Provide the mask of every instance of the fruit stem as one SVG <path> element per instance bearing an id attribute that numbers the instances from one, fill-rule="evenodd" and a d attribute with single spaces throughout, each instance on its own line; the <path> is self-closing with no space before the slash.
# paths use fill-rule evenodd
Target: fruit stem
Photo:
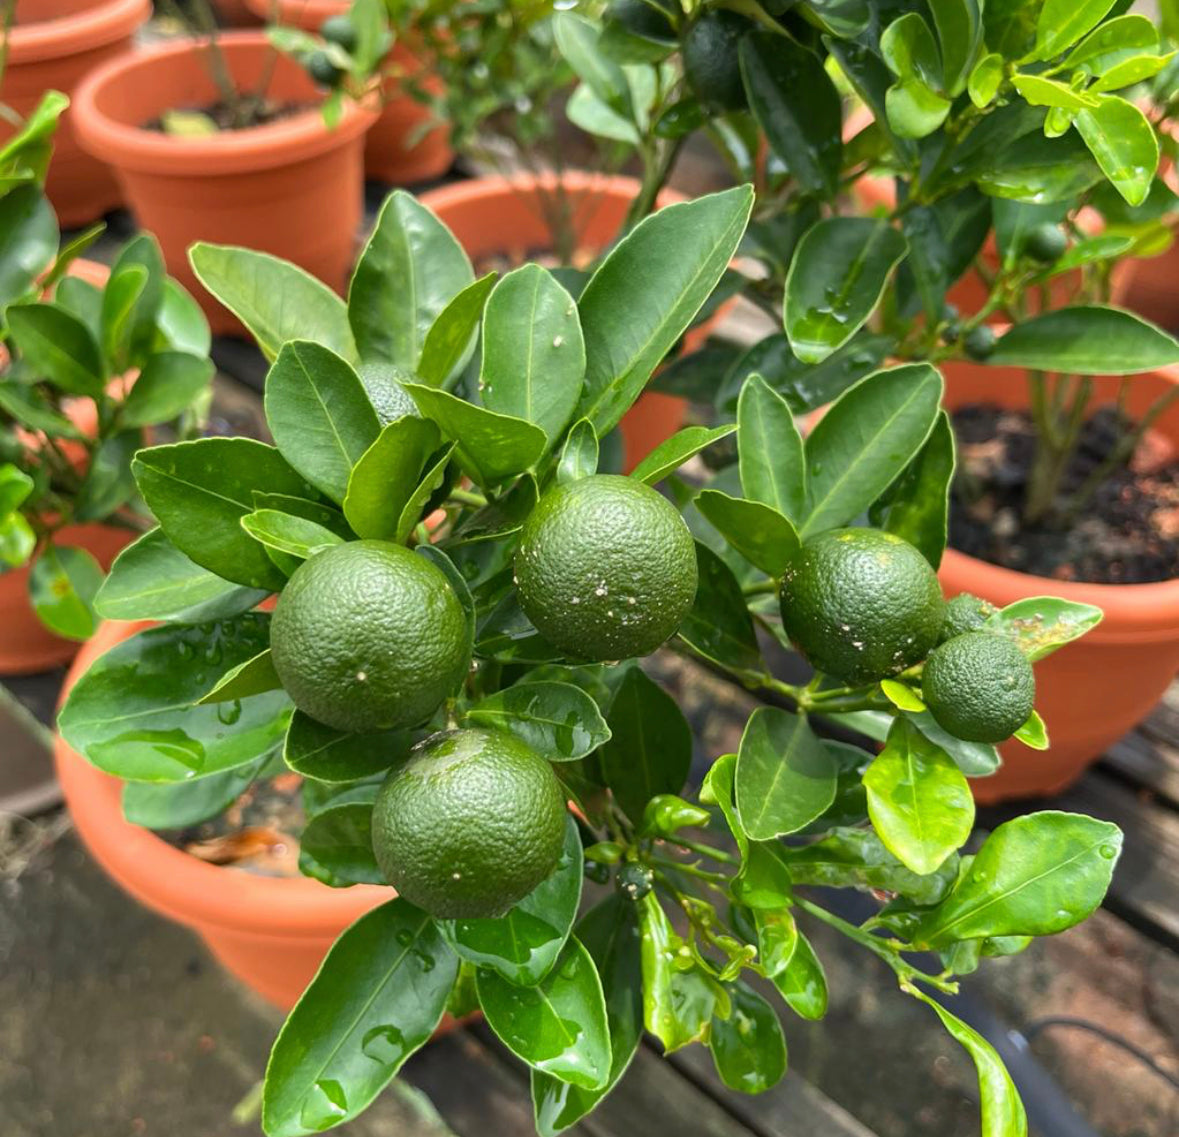
<path id="1" fill-rule="evenodd" d="M 685 839 L 679 837 L 665 836 L 660 839 L 664 842 L 708 857 L 721 863 L 732 864 L 740 864 L 740 858 L 734 855 L 706 844 Z"/>
<path id="2" fill-rule="evenodd" d="M 482 494 L 475 491 L 469 491 L 454 487 L 448 494 L 448 500 L 462 504 L 477 507 L 484 507 L 489 504 L 488 499 Z"/>
<path id="3" fill-rule="evenodd" d="M 778 585 L 778 581 L 771 579 L 759 582 L 756 582 L 746 585 L 741 589 L 744 596 L 749 597 L 766 594 L 771 594 L 777 591 Z"/>

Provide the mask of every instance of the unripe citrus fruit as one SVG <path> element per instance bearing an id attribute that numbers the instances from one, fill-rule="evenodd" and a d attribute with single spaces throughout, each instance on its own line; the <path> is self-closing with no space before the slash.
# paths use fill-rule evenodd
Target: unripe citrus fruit
<path id="1" fill-rule="evenodd" d="M 1059 225 L 1044 223 L 1032 229 L 1025 240 L 1024 249 L 1027 254 L 1039 262 L 1050 264 L 1058 260 L 1068 248 L 1067 235 Z"/>
<path id="2" fill-rule="evenodd" d="M 654 883 L 654 877 L 651 869 L 643 865 L 632 863 L 628 863 L 618 870 L 615 880 L 615 886 L 622 895 L 631 900 L 636 901 L 641 899 L 651 891 Z"/>
<path id="3" fill-rule="evenodd" d="M 548 490 L 524 523 L 515 557 L 515 571 L 520 603 L 530 620 L 550 643 L 573 657 L 597 661 L 611 661 L 649 654 L 674 634 L 693 604 L 698 584 L 694 542 L 684 521 L 672 505 L 652 488 L 634 479 L 615 475 L 595 475 Z"/>
<path id="4" fill-rule="evenodd" d="M 279 598 L 271 623 L 272 658 L 276 672 L 297 708 L 316 720 L 341 731 L 362 732 L 417 725 L 432 714 L 462 678 L 469 664 L 466 613 L 442 571 L 401 545 L 369 540 L 346 543 L 315 555 L 296 569 Z"/>
<path id="5" fill-rule="evenodd" d="M 326 19 L 320 27 L 320 35 L 326 40 L 337 45 L 345 51 L 350 53 L 355 49 L 357 42 L 357 34 L 356 29 L 349 16 L 345 14 L 337 14 Z"/>
<path id="6" fill-rule="evenodd" d="M 662 4 L 650 3 L 645 0 L 612 0 L 606 11 L 607 20 L 618 24 L 633 34 L 656 40 L 675 40 L 675 30 Z"/>
<path id="7" fill-rule="evenodd" d="M 392 364 L 381 362 L 368 362 L 360 365 L 357 373 L 382 426 L 404 416 L 421 417 L 417 405 L 404 388 L 403 383 L 416 381 L 416 377 Z"/>
<path id="8" fill-rule="evenodd" d="M 343 72 L 332 60 L 326 52 L 321 50 L 315 50 L 307 57 L 306 66 L 308 73 L 315 82 L 325 87 L 332 88 L 336 87 L 342 78 Z"/>
<path id="9" fill-rule="evenodd" d="M 706 12 L 689 29 L 684 38 L 682 52 L 684 72 L 700 103 L 708 110 L 731 111 L 744 109 L 748 101 L 741 73 L 739 58 L 739 42 L 753 27 L 748 20 L 732 11 L 719 9 Z"/>
<path id="10" fill-rule="evenodd" d="M 934 571 L 918 549 L 896 535 L 873 529 L 855 528 L 827 531 L 807 541 L 782 578 L 779 591 L 782 620 L 788 636 L 816 669 L 854 684 L 871 683 L 896 674 L 923 659 L 938 640 L 945 606 Z"/>
<path id="11" fill-rule="evenodd" d="M 970 358 L 981 361 L 989 357 L 994 351 L 997 344 L 997 338 L 993 330 L 988 325 L 979 325 L 969 331 L 964 339 L 964 346 L 966 353 Z"/>
<path id="12" fill-rule="evenodd" d="M 549 763 L 512 734 L 495 730 L 463 729 L 437 734 L 418 744 L 404 763 L 392 769 L 377 795 L 372 818 L 373 850 L 384 877 L 403 897 L 437 918 L 472 918 L 502 915 L 555 870 L 564 844 L 565 797 Z"/>
<path id="13" fill-rule="evenodd" d="M 1035 683 L 1032 666 L 1016 643 L 1007 637 L 983 631 L 971 631 L 949 640 L 931 652 L 923 670 L 922 687 L 924 701 L 938 723 L 947 731 L 963 740 L 996 744 L 1008 738 L 1030 717 L 1034 705 Z"/>
<path id="14" fill-rule="evenodd" d="M 981 629 L 990 617 L 1000 611 L 992 603 L 968 593 L 962 593 L 947 601 L 945 615 L 939 642 L 943 642 L 969 631 Z"/>

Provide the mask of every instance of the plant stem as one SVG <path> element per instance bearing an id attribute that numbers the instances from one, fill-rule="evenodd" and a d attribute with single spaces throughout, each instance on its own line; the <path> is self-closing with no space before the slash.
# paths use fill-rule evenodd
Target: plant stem
<path id="1" fill-rule="evenodd" d="M 756 582 L 743 586 L 742 591 L 743 595 L 747 597 L 775 593 L 778 588 L 778 581 L 771 579 L 766 581 Z"/>
<path id="2" fill-rule="evenodd" d="M 489 504 L 488 500 L 484 495 L 474 491 L 469 491 L 458 488 L 450 489 L 448 496 L 448 500 L 476 507 L 483 507 Z"/>
<path id="3" fill-rule="evenodd" d="M 734 855 L 706 844 L 672 836 L 665 836 L 660 839 L 666 843 L 706 856 L 721 863 L 732 864 L 741 864 L 741 858 Z"/>

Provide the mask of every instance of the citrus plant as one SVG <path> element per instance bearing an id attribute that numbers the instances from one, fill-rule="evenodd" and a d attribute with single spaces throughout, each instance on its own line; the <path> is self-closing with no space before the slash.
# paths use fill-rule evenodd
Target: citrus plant
<path id="1" fill-rule="evenodd" d="M 0 561 L 8 570 L 30 564 L 30 601 L 45 626 L 64 637 L 84 640 L 98 623 L 91 604 L 105 574 L 93 554 L 57 535 L 69 526 L 99 522 L 142 533 L 154 524 L 136 496 L 130 460 L 148 439 L 147 431 L 167 425 L 182 435 L 196 430 L 203 418 L 213 366 L 208 358 L 210 333 L 198 305 L 165 272 L 157 242 L 145 235 L 132 239 L 120 251 L 103 287 L 70 273 L 71 265 L 103 231 L 100 223 L 62 247 L 56 218 L 41 186 L 58 117 L 69 103 L 65 96 L 51 91 L 17 134 L 0 149 L 5 191 L 0 198 L 0 306 L 2 310 L 3 370 L 0 374 Z"/>
<path id="2" fill-rule="evenodd" d="M 398 892 L 343 933 L 279 1034 L 266 1074 L 262 1124 L 271 1137 L 316 1133 L 357 1116 L 443 1020 L 476 1009 L 530 1071 L 538 1131 L 554 1135 L 590 1112 L 625 1072 L 645 1028 L 669 1051 L 703 1042 L 732 1089 L 757 1093 L 781 1079 L 788 1061 L 778 1010 L 817 1021 L 827 1010 L 826 973 L 807 933 L 824 923 L 891 967 L 901 992 L 926 1004 L 978 1064 L 986 1135 L 1025 1133 L 1024 1109 L 993 1048 L 937 1001 L 986 956 L 1009 954 L 1086 918 L 1103 899 L 1122 841 L 1112 823 L 1054 811 L 1017 818 L 974 844 L 970 779 L 994 772 L 1000 734 L 1046 746 L 1045 727 L 1031 708 L 1030 664 L 1092 628 L 1101 612 L 1047 597 L 1000 611 L 956 604 L 950 619 L 936 582 L 953 458 L 936 368 L 923 362 L 878 370 L 845 392 L 804 441 L 785 400 L 758 376 L 743 383 L 735 423 L 675 433 L 626 475 L 599 469 L 605 442 L 720 280 L 743 235 L 754 197 L 748 185 L 656 212 L 612 249 L 576 297 L 539 265 L 478 279 L 449 231 L 406 193 L 386 201 L 344 301 L 291 265 L 242 249 L 196 245 L 191 260 L 203 283 L 241 318 L 271 361 L 264 403 L 275 446 L 241 438 L 205 438 L 141 450 L 133 461 L 139 489 L 161 524 L 122 554 L 96 600 L 104 616 L 156 621 L 103 655 L 78 681 L 59 717 L 63 736 L 96 767 L 125 779 L 124 812 L 161 828 L 189 824 L 223 809 L 252 781 L 286 769 L 303 775 L 302 871 L 334 887 L 392 884 Z M 785 704 L 754 711 L 736 753 L 715 756 L 699 790 L 688 788 L 694 738 L 680 708 L 639 663 L 664 643 Z M 735 435 L 741 484 L 698 489 L 680 468 L 706 448 Z M 806 685 L 786 684 L 768 671 L 755 628 L 798 646 L 818 668 Z M 877 900 L 871 918 L 854 925 L 828 909 L 809 886 L 862 890 Z M 825 739 L 822 724 L 833 717 L 885 730 L 879 754 Z M 413 402 L 402 414 L 380 413 L 394 385 Z M 869 511 L 879 528 L 848 528 Z M 911 957 L 940 952 L 932 969 Z"/>

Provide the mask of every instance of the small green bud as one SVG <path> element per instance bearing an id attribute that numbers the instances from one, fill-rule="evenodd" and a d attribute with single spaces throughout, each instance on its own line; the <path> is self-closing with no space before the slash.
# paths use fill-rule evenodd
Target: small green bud
<path id="1" fill-rule="evenodd" d="M 1025 240 L 1024 249 L 1027 255 L 1042 263 L 1051 264 L 1058 260 L 1066 251 L 1068 244 L 1067 236 L 1059 225 L 1044 223 L 1032 229 Z"/>
<path id="2" fill-rule="evenodd" d="M 339 85 L 344 73 L 331 59 L 326 52 L 317 50 L 309 55 L 306 62 L 306 69 L 313 80 L 320 85 L 333 89 Z"/>
<path id="3" fill-rule="evenodd" d="M 620 893 L 631 900 L 636 901 L 647 895 L 653 887 L 653 874 L 649 868 L 640 864 L 630 863 L 618 870 L 615 880 L 615 884 Z"/>
<path id="4" fill-rule="evenodd" d="M 980 325 L 970 330 L 965 338 L 964 347 L 967 355 L 971 358 L 977 360 L 984 360 L 992 354 L 997 343 L 997 338 L 993 330 L 988 325 Z"/>
<path id="5" fill-rule="evenodd" d="M 583 855 L 586 860 L 609 865 L 617 864 L 622 859 L 623 851 L 622 846 L 615 842 L 609 841 L 602 841 L 586 848 Z"/>
<path id="6" fill-rule="evenodd" d="M 585 860 L 583 867 L 583 873 L 586 878 L 595 883 L 600 884 L 607 884 L 610 878 L 610 869 L 608 865 L 595 861 Z"/>
<path id="7" fill-rule="evenodd" d="M 707 810 L 672 794 L 661 794 L 651 799 L 645 808 L 641 831 L 645 834 L 658 836 L 671 834 L 684 827 L 705 825 L 711 817 Z"/>

